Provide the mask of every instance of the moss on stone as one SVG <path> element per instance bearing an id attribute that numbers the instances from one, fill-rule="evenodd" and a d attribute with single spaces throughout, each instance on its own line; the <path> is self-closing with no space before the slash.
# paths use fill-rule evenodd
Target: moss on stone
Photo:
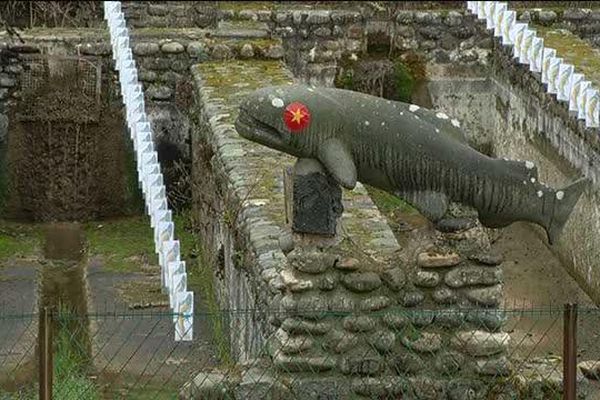
<path id="1" fill-rule="evenodd" d="M 229 39 L 220 41 L 218 42 L 227 45 L 231 47 L 240 48 L 246 44 L 250 44 L 253 48 L 266 49 L 270 46 L 275 45 L 282 44 L 279 40 L 267 38 L 259 38 L 255 39 Z"/>
<path id="2" fill-rule="evenodd" d="M 292 82 L 285 71 L 282 63 L 278 61 L 264 60 L 254 60 L 248 61 L 236 60 L 232 60 L 224 63 L 220 61 L 208 62 L 192 66 L 202 78 L 207 86 L 215 88 L 219 88 L 219 97 L 228 99 L 229 105 L 236 106 L 243 97 L 252 90 L 257 89 L 264 86 L 286 84 Z M 237 115 L 237 107 L 232 107 L 232 113 L 225 121 L 232 123 Z"/>
<path id="3" fill-rule="evenodd" d="M 397 96 L 397 100 L 404 102 L 410 102 L 411 96 L 416 83 L 412 72 L 406 64 L 402 60 L 398 59 L 394 62 L 394 78 L 396 89 Z"/>
<path id="4" fill-rule="evenodd" d="M 219 8 L 225 10 L 230 10 L 236 12 L 244 10 L 272 10 L 275 6 L 275 2 L 257 1 L 231 1 L 229 2 L 218 2 Z"/>

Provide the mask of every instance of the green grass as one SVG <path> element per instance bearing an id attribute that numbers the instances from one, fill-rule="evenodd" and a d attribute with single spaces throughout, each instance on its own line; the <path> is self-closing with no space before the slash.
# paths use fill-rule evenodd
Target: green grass
<path id="1" fill-rule="evenodd" d="M 26 224 L 7 221 L 0 221 L 0 263 L 6 260 L 18 258 L 24 258 L 36 256 L 38 253 L 42 238 L 42 226 L 39 224 Z"/>
<path id="2" fill-rule="evenodd" d="M 208 314 L 207 319 L 210 323 L 214 345 L 217 349 L 217 357 L 224 365 L 230 365 L 233 363 L 229 344 L 229 335 L 226 328 L 226 315 L 222 313 L 217 300 L 212 267 L 215 263 L 211 263 L 203 253 L 201 249 L 200 237 L 193 230 L 192 213 L 188 210 L 184 210 L 174 218 L 176 230 L 175 235 L 180 241 L 182 258 L 185 258 L 188 277 L 188 287 L 196 293 L 201 293 L 205 310 Z"/>
<path id="3" fill-rule="evenodd" d="M 88 355 L 78 347 L 76 338 L 73 337 L 70 331 L 67 327 L 60 327 L 55 341 L 53 371 L 53 398 L 57 399 L 74 400 L 94 400 L 99 398 L 97 390 L 94 384 L 86 375 L 86 370 L 89 363 Z"/>
<path id="4" fill-rule="evenodd" d="M 131 216 L 111 220 L 88 222 L 83 224 L 88 244 L 89 256 L 98 256 L 102 259 L 105 266 L 110 270 L 119 272 L 136 271 L 144 258 L 151 264 L 156 264 L 157 260 L 154 251 L 153 231 L 148 217 L 144 215 Z M 25 224 L 6 221 L 0 221 L 0 263 L 13 259 L 37 256 L 41 255 L 40 249 L 43 244 L 43 230 L 44 224 L 40 223 Z"/>
<path id="5" fill-rule="evenodd" d="M 389 193 L 373 187 L 366 186 L 369 195 L 375 204 L 382 213 L 387 216 L 394 212 L 413 213 L 418 213 L 412 206 L 407 203 L 402 199 Z"/>
<path id="6" fill-rule="evenodd" d="M 557 56 L 563 58 L 565 62 L 575 65 L 576 72 L 583 73 L 587 79 L 596 84 L 600 83 L 600 50 L 596 49 L 587 41 L 569 32 L 541 26 L 536 24 L 534 27 L 540 37 L 544 38 L 544 46 L 556 49 Z"/>
<path id="7" fill-rule="evenodd" d="M 149 218 L 144 215 L 140 215 L 98 222 L 90 222 L 85 224 L 85 231 L 89 246 L 89 256 L 101 256 L 104 265 L 107 269 L 118 272 L 125 272 L 137 270 L 142 259 L 147 259 L 149 263 L 156 264 L 157 260 L 154 251 L 153 229 L 151 228 Z"/>

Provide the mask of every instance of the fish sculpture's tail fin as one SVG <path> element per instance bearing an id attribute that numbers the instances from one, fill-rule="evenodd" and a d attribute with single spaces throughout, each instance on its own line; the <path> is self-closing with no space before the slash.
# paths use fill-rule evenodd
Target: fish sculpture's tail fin
<path id="1" fill-rule="evenodd" d="M 557 198 L 554 204 L 555 204 L 552 217 L 549 224 L 546 228 L 549 242 L 551 245 L 557 242 L 568 219 L 581 195 L 589 183 L 588 179 L 582 178 L 575 181 L 564 188 L 556 192 Z"/>

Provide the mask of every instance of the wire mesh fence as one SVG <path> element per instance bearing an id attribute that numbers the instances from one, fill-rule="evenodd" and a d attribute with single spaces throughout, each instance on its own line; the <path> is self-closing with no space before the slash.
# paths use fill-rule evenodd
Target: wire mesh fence
<path id="1" fill-rule="evenodd" d="M 597 308 L 579 306 L 575 319 L 562 308 L 435 310 L 398 309 L 364 314 L 304 311 L 302 315 L 262 310 L 225 311 L 217 313 L 195 313 L 194 318 L 195 339 L 191 342 L 174 342 L 173 313 L 136 310 L 79 315 L 67 310 L 48 310 L 38 313 L 0 315 L 0 400 L 46 398 L 39 387 L 47 385 L 55 399 L 173 399 L 177 398 L 222 399 L 284 398 L 289 399 L 369 398 L 376 399 L 524 399 L 599 398 L 600 345 L 598 341 L 600 312 Z M 261 332 L 263 338 L 259 352 L 242 354 L 234 348 L 245 329 L 240 323 L 252 319 L 269 321 L 270 333 Z M 568 397 L 569 378 L 577 385 L 577 397 Z M 576 344 L 571 352 L 566 343 Z"/>

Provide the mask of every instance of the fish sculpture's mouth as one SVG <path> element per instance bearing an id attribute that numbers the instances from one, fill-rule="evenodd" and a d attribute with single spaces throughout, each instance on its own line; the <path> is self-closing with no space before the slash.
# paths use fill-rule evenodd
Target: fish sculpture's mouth
<path id="1" fill-rule="evenodd" d="M 282 150 L 286 147 L 281 134 L 277 129 L 252 116 L 242 108 L 240 108 L 239 114 L 236 120 L 235 125 L 237 132 L 243 137 L 250 140 L 275 149 Z"/>

